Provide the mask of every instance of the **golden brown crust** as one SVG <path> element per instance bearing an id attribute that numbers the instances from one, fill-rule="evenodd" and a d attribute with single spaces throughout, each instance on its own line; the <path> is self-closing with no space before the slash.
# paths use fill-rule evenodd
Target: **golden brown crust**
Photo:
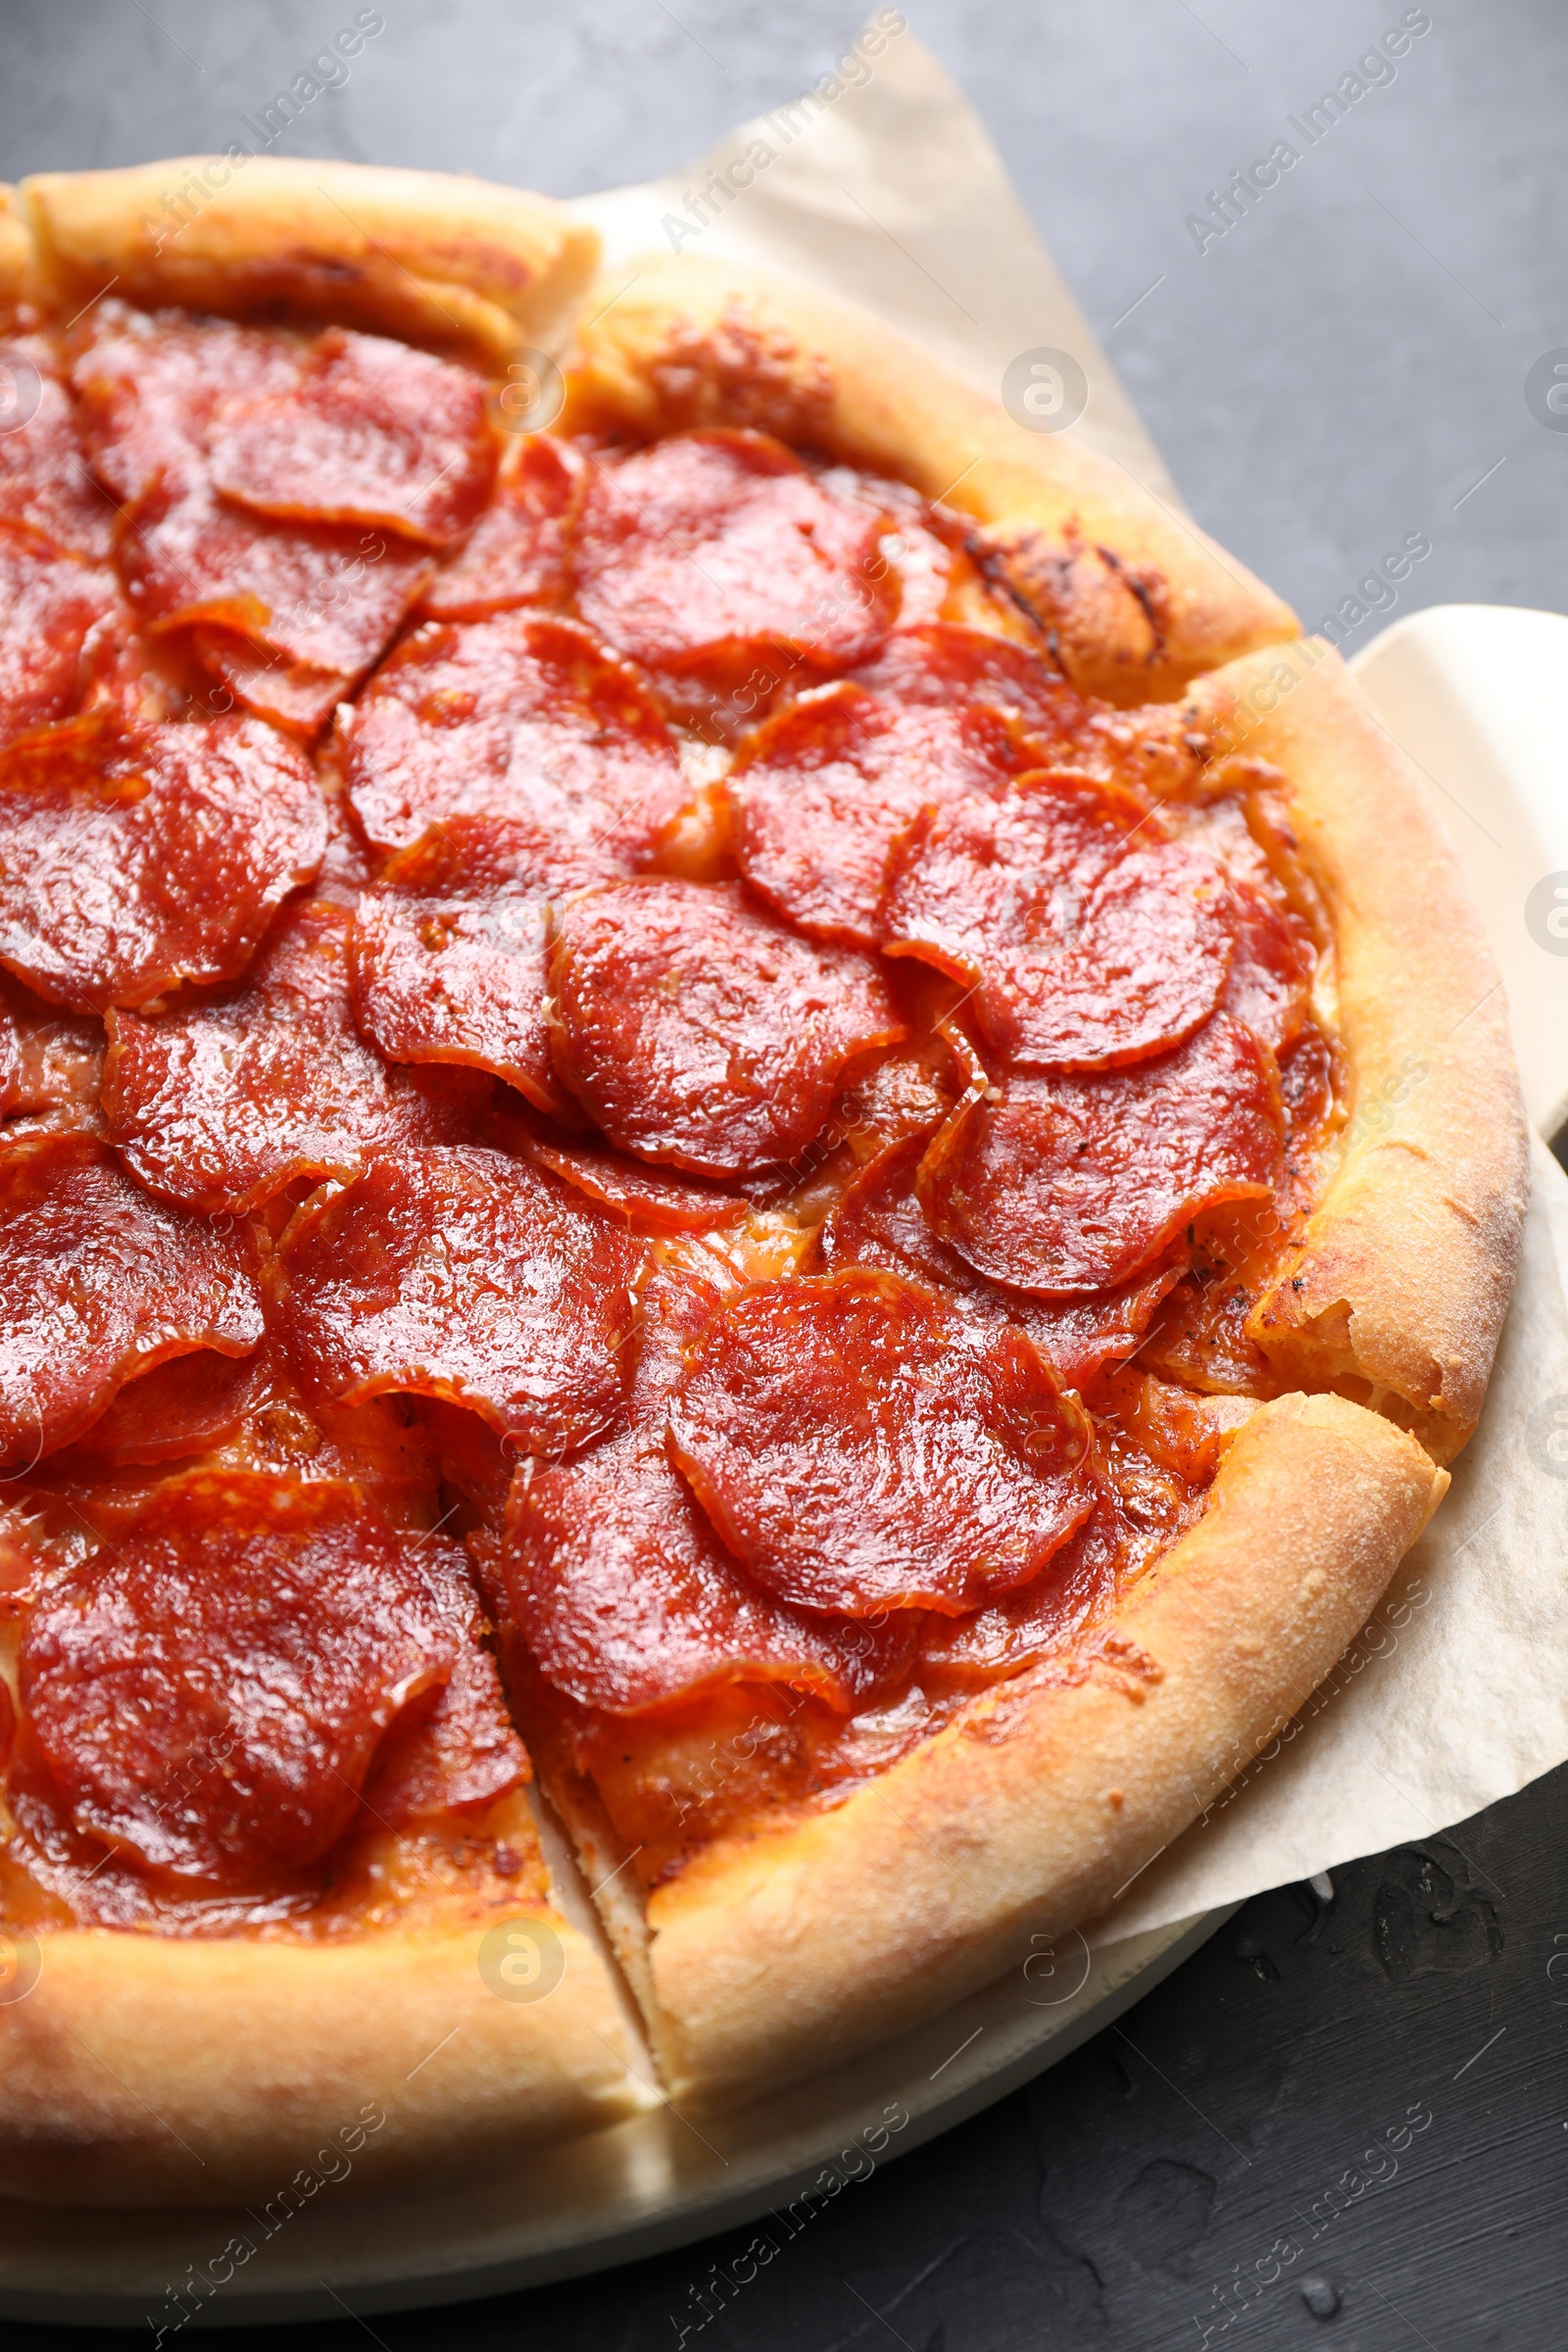
<path id="1" fill-rule="evenodd" d="M 1291 611 L 1193 525 L 1164 508 L 1116 465 L 1065 434 L 1034 434 L 889 328 L 788 280 L 688 257 L 654 257 L 602 279 L 587 297 L 567 421 L 585 426 L 618 424 L 649 436 L 695 425 L 751 424 L 896 475 L 980 525 L 1010 595 L 1035 613 L 1078 684 L 1120 705 L 1173 697 L 1197 673 L 1298 632 Z"/>
<path id="2" fill-rule="evenodd" d="M 295 315 L 371 328 L 420 343 L 474 348 L 493 362 L 520 346 L 554 349 L 562 340 L 598 257 L 598 236 L 548 199 L 481 181 L 443 174 L 298 159 L 186 157 L 120 170 L 36 175 L 18 191 L 36 246 L 36 282 L 40 297 L 67 314 L 106 291 L 142 306 L 172 304 L 227 315 Z"/>
<path id="3" fill-rule="evenodd" d="M 1528 1187 L 1528 1139 L 1500 980 L 1455 858 L 1414 767 L 1369 710 L 1336 654 L 1316 639 L 1247 660 L 1201 681 L 1191 698 L 1198 724 L 1213 728 L 1220 753 L 1234 748 L 1285 771 L 1294 825 L 1333 919 L 1338 1000 L 1335 1018 L 1352 1090 L 1339 1168 L 1274 1293 L 1260 1303 L 1250 1328 L 1288 1379 L 1339 1389 L 1411 1425 L 1439 1461 L 1451 1459 L 1474 1429 L 1517 1269 Z"/>
<path id="4" fill-rule="evenodd" d="M 21 207 L 19 192 L 15 187 L 0 182 L 0 319 L 30 295 L 34 261 L 33 241 Z"/>
<path id="5" fill-rule="evenodd" d="M 554 1913 L 535 1917 L 542 1949 L 564 1962 L 559 1984 L 538 2000 L 507 1998 L 480 1975 L 481 1929 L 312 1945 L 243 1939 L 177 1940 L 109 1932 L 70 1932 L 41 1938 L 41 1968 L 30 1994 L 0 2005 L 0 2194 L 41 2202 L 99 2205 L 265 2203 L 342 2146 L 360 2182 L 387 2183 L 427 2173 L 475 2171 L 500 2154 L 616 2122 L 640 2102 L 626 2070 L 622 2021 L 609 1974 L 588 1938 Z M 341 2134 L 367 2123 L 367 2109 L 381 2114 L 354 2147 Z"/>
<path id="6" fill-rule="evenodd" d="M 1448 1483 L 1420 1446 L 1383 1418 L 1338 1397 L 1295 1396 L 1262 1406 L 1233 1440 L 1204 1516 L 1119 1607 L 1113 1630 L 1152 1660 L 1158 1679 L 1103 1665 L 1072 1687 L 1027 1676 L 970 1702 L 956 1722 L 832 1811 L 715 1844 L 648 1900 L 646 1967 L 657 2006 L 649 2023 L 672 2097 L 724 2102 L 825 2066 L 889 2036 L 986 1983 L 1028 1954 L 1030 1934 L 1054 1934 L 1105 1910 L 1121 1886 L 1187 1825 L 1305 1699 L 1367 1617 Z"/>

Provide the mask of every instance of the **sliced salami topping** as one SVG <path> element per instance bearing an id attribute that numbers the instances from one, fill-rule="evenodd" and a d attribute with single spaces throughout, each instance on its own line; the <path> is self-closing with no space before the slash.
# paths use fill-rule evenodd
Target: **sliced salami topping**
<path id="1" fill-rule="evenodd" d="M 0 1119 L 30 1113 L 68 1113 L 84 1126 L 92 1125 L 99 1100 L 105 1046 L 102 1024 L 94 1018 L 65 1012 L 45 1003 L 8 974 L 0 971 Z"/>
<path id="2" fill-rule="evenodd" d="M 368 1152 L 459 1141 L 467 1134 L 478 1082 L 454 1073 L 392 1070 L 361 1040 L 354 1023 L 347 952 L 352 915 L 329 902 L 309 901 L 283 915 L 242 986 L 153 1019 L 122 1012 L 113 1016 L 103 1100 L 111 1135 L 139 1178 L 160 1193 L 209 1210 L 246 1211 L 301 1179 L 351 1172 Z"/>
<path id="3" fill-rule="evenodd" d="M 307 1394 L 351 1404 L 394 1391 L 435 1397 L 473 1408 L 497 1433 L 539 1454 L 563 1454 L 585 1444 L 619 1417 L 625 1384 L 620 1352 L 633 1324 L 629 1289 L 644 1249 L 541 1173 L 491 1150 L 434 1149 L 376 1159 L 345 1190 L 320 1194 L 294 1219 L 275 1258 L 278 1327 Z"/>
<path id="4" fill-rule="evenodd" d="M 1236 946 L 1225 999 L 1227 1009 L 1246 1024 L 1262 1044 L 1279 1055 L 1288 1052 L 1304 1025 L 1317 957 L 1309 928 L 1300 917 L 1245 880 L 1232 883 L 1237 911 Z"/>
<path id="5" fill-rule="evenodd" d="M 739 886 L 646 880 L 607 885 L 581 895 L 562 909 L 551 963 L 551 1022 L 562 1074 L 595 1122 L 622 1151 L 720 1180 L 785 1162 L 810 1143 L 826 1120 L 847 1064 L 858 1054 L 903 1035 L 887 986 L 870 961 L 847 950 L 811 948 L 749 906 Z"/>
<path id="6" fill-rule="evenodd" d="M 86 1135 L 30 1137 L 0 1152 L 0 1469 L 24 1469 L 87 1429 L 125 1382 L 171 1357 L 209 1348 L 230 1356 L 249 1352 L 262 1337 L 260 1308 L 249 1279 L 231 1249 L 211 1227 L 149 1199 L 122 1170 L 112 1152 Z"/>
<path id="7" fill-rule="evenodd" d="M 515 469 L 503 480 L 465 547 L 437 572 L 424 593 L 423 612 L 435 619 L 476 620 L 521 605 L 550 605 L 565 601 L 570 584 L 566 538 L 568 520 L 583 489 L 584 465 L 572 447 L 546 434 L 528 435 Z"/>
<path id="8" fill-rule="evenodd" d="M 229 1359 L 207 1349 L 172 1357 L 126 1383 L 74 1449 L 76 1454 L 107 1466 L 156 1463 L 203 1453 L 234 1437 L 270 1391 L 271 1367 L 266 1348 L 259 1348 L 248 1355 Z"/>
<path id="9" fill-rule="evenodd" d="M 157 491 L 144 502 L 122 558 L 128 592 L 146 626 L 164 631 L 190 627 L 199 657 L 248 709 L 305 732 L 315 732 L 386 649 L 422 589 L 429 564 L 420 549 L 380 532 L 276 525 L 221 504 L 203 486 L 176 500 Z"/>
<path id="10" fill-rule="evenodd" d="M 378 878 L 412 895 L 457 896 L 524 884 L 540 896 L 554 898 L 596 882 L 623 877 L 626 865 L 591 839 L 564 835 L 549 823 L 512 816 L 464 814 L 433 821 L 412 845 L 387 859 Z"/>
<path id="11" fill-rule="evenodd" d="M 978 705 L 1001 710 L 1041 741 L 1066 746 L 1076 741 L 1092 709 L 1058 672 L 1025 646 L 959 623 L 937 620 L 916 627 L 901 627 L 889 636 L 873 662 L 855 672 L 855 682 L 896 704 Z"/>
<path id="12" fill-rule="evenodd" d="M 496 449 L 486 422 L 484 387 L 477 375 L 390 339 L 333 327 L 317 337 L 293 387 L 223 408 L 211 444 L 212 479 L 222 496 L 265 514 L 285 519 L 379 525 L 439 547 L 449 544 L 470 527 L 484 505 L 494 474 Z"/>
<path id="13" fill-rule="evenodd" d="M 127 514 L 121 555 L 129 594 L 144 623 L 156 629 L 194 628 L 202 655 L 246 704 L 290 724 L 313 729 L 383 651 L 422 588 L 431 564 L 426 549 L 365 527 L 275 521 L 221 499 L 213 481 L 210 451 L 225 416 L 237 408 L 288 397 L 298 384 L 304 346 L 279 330 L 146 316 L 100 304 L 73 373 L 94 466 Z"/>
<path id="14" fill-rule="evenodd" d="M 543 1012 L 547 953 L 547 906 L 535 891 L 517 885 L 464 897 L 417 896 L 385 886 L 364 893 L 359 902 L 350 949 L 355 1004 L 361 1031 L 391 1061 L 463 1063 L 500 1076 L 547 1112 L 564 1109 Z"/>
<path id="15" fill-rule="evenodd" d="M 0 529 L 0 744 L 24 730 L 63 716 L 75 708 L 82 681 L 83 645 L 89 631 L 117 611 L 120 601 L 117 583 L 109 569 L 66 558 L 16 530 Z"/>
<path id="16" fill-rule="evenodd" d="M 919 1620 L 875 1628 L 796 1610 L 760 1588 L 721 1544 L 671 1466 L 662 1441 L 666 1398 L 680 1372 L 683 1348 L 698 1337 L 720 1303 L 709 1285 L 670 1269 L 645 1285 L 643 1337 L 631 1403 L 632 1428 L 570 1465 L 538 1468 L 516 1480 L 509 1505 L 503 1575 L 510 1612 L 546 1677 L 579 1702 L 617 1715 L 635 1715 L 681 1704 L 735 1683 L 784 1682 L 847 1712 L 906 1662 Z"/>
<path id="17" fill-rule="evenodd" d="M 645 681 L 573 623 L 516 612 L 465 626 L 432 621 L 414 633 L 377 674 L 344 723 L 348 787 L 367 838 L 383 853 L 407 849 L 435 821 L 466 814 L 503 818 L 535 831 L 546 849 L 612 861 L 625 871 L 648 860 L 678 820 L 690 796 L 670 731 Z"/>
<path id="18" fill-rule="evenodd" d="M 82 1012 L 144 1004 L 183 982 L 232 978 L 248 963 L 283 897 L 315 874 L 325 849 L 324 808 L 309 762 L 289 742 L 254 718 L 137 728 L 99 710 L 21 737 L 0 756 L 0 960 L 47 999 Z"/>
<path id="19" fill-rule="evenodd" d="M 591 1146 L 561 1146 L 530 1139 L 526 1154 L 633 1228 L 665 1233 L 706 1231 L 737 1220 L 747 1211 L 748 1200 L 712 1186 L 644 1166 L 612 1151 Z"/>
<path id="20" fill-rule="evenodd" d="M 931 1036 L 890 1054 L 842 1092 L 834 1122 L 862 1164 L 905 1137 L 927 1135 L 949 1115 L 962 1088 L 951 1051 L 940 1036 Z"/>
<path id="21" fill-rule="evenodd" d="M 593 471 L 576 530 L 575 570 L 579 610 L 592 628 L 647 668 L 677 673 L 701 670 L 722 684 L 770 657 L 819 677 L 866 661 L 886 634 L 898 610 L 898 578 L 877 548 L 881 519 L 866 501 L 837 498 L 814 481 L 792 452 L 765 434 L 718 429 L 675 437 Z"/>
<path id="22" fill-rule="evenodd" d="M 1049 1302 L 985 1279 L 931 1231 L 916 1195 L 916 1173 L 926 1148 L 926 1134 L 916 1133 L 890 1146 L 861 1170 L 823 1222 L 817 1248 L 829 1270 L 855 1264 L 877 1266 L 955 1297 L 984 1320 L 1015 1324 L 1031 1339 L 1064 1388 L 1082 1389 L 1103 1366 L 1135 1352 L 1157 1306 L 1181 1276 L 1183 1262 L 1173 1262 L 1130 1283 L 1072 1302 Z"/>
<path id="23" fill-rule="evenodd" d="M 930 705 L 903 709 L 846 684 L 789 707 L 758 729 L 741 751 L 726 780 L 737 860 L 749 883 L 809 936 L 869 948 L 881 941 L 880 907 L 893 847 L 923 808 L 1001 789 L 1031 762 L 1004 720 L 989 709 Z"/>
<path id="24" fill-rule="evenodd" d="M 20 528 L 47 548 L 102 562 L 113 553 L 115 505 L 90 473 L 68 393 L 54 371 L 53 357 L 42 339 L 28 338 L 0 347 L 0 389 L 14 384 L 19 416 L 0 437 L 0 522 Z M 20 408 L 34 399 L 30 416 L 20 421 Z"/>
<path id="25" fill-rule="evenodd" d="M 1128 826 L 1123 796 L 1079 776 L 1044 772 L 1024 778 L 999 799 L 975 797 L 923 812 L 894 852 L 882 919 L 888 953 L 920 957 L 971 985 L 978 1018 L 991 1044 L 1016 1068 L 1096 1068 L 1140 1060 L 1183 1042 L 1211 1013 L 1225 987 L 1234 942 L 1234 901 L 1223 871 L 1202 853 L 1159 837 L 1147 818 Z"/>
<path id="26" fill-rule="evenodd" d="M 750 1289 L 719 1312 L 697 1343 L 669 1409 L 670 1450 L 721 1538 L 759 1585 L 795 1605 L 865 1617 L 887 1608 L 961 1613 L 1031 1579 L 1087 1514 L 1095 1499 L 1091 1425 L 1019 1332 L 988 1328 L 926 1288 L 866 1267 Z"/>
<path id="27" fill-rule="evenodd" d="M 919 1671 L 927 1687 L 978 1688 L 1049 1659 L 1059 1659 L 1069 1674 L 1084 1667 L 1070 1657 L 1073 1645 L 1088 1618 L 1114 1597 L 1119 1577 L 1168 1541 L 1169 1532 L 1162 1526 L 1153 1542 L 1141 1544 L 1108 1495 L 1102 1494 L 1086 1520 L 1033 1582 L 1004 1599 L 962 1619 L 929 1619 L 920 1646 Z"/>
<path id="28" fill-rule="evenodd" d="M 394 1532 L 349 1483 L 196 1472 L 164 1484 L 132 1527 L 54 1587 L 29 1620 L 21 1650 L 23 1706 L 75 1827 L 158 1871 L 230 1887 L 263 1882 L 318 1862 L 352 1825 L 382 1735 L 410 1703 L 452 1677 L 464 1629 L 426 1552 Z"/>
<path id="29" fill-rule="evenodd" d="M 1199 1210 L 1231 1200 L 1267 1197 L 1278 1168 L 1282 1131 L 1278 1085 L 1270 1065 L 1247 1028 L 1221 1013 L 1176 1052 L 1126 1069 L 1012 1079 L 1004 1090 L 972 1089 L 929 1147 L 919 1172 L 919 1193 L 929 1223 L 977 1272 L 1021 1289 L 1061 1296 L 1118 1287 L 1155 1262 Z"/>
<path id="30" fill-rule="evenodd" d="M 435 1815 L 493 1802 L 530 1777 L 526 1754 L 509 1716 L 494 1656 L 483 1646 L 484 1620 L 464 1553 L 455 1545 L 440 1543 L 419 1548 L 420 1566 L 437 1594 L 447 1632 L 457 1640 L 451 1677 L 405 1709 L 382 1743 L 364 1788 L 364 1808 L 373 1824 L 393 1831 Z"/>

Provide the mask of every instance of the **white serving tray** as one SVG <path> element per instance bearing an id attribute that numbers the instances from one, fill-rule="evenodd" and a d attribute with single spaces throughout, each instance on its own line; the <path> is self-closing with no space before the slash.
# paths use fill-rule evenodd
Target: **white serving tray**
<path id="1" fill-rule="evenodd" d="M 792 2231 L 786 2209 L 831 2167 L 842 2194 L 854 2195 L 855 2178 L 974 2114 L 1078 2046 L 1173 1970 L 1231 1914 L 1223 1910 L 1092 1952 L 1078 1935 L 1035 1951 L 1014 1973 L 886 2047 L 810 2082 L 722 2117 L 685 2120 L 662 2105 L 599 2133 L 436 2186 L 357 2200 L 347 2185 L 326 2187 L 268 2235 L 248 2212 L 88 2212 L 0 2203 L 0 2314 L 10 2319 L 159 2329 L 333 2319 L 469 2299 L 602 2270 L 776 2212 L 784 2218 L 766 2225 L 781 2247 Z M 216 2262 L 232 2279 L 203 2298 L 189 2288 Z M 239 2267 L 220 2258 L 239 2235 L 259 2249 Z"/>

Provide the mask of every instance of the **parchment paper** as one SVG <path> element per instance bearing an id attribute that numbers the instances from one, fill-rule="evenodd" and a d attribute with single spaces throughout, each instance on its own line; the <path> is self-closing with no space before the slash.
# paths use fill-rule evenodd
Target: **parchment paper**
<path id="1" fill-rule="evenodd" d="M 1455 1825 L 1568 1758 L 1568 1179 L 1538 1142 L 1524 1265 L 1478 1433 L 1455 1468 L 1452 1490 L 1367 1628 L 1304 1709 L 1204 1817 L 1139 1875 L 1090 1938 L 1101 1943 L 1179 1920 Z M 1091 397 L 1076 430 L 1174 507 L 1181 503 L 1158 455 L 1025 214 L 977 118 L 942 68 L 906 27 L 870 59 L 860 54 L 809 102 L 745 123 L 683 173 L 581 200 L 572 208 L 602 230 L 608 265 L 633 278 L 638 255 L 672 248 L 742 260 L 793 274 L 877 312 L 912 341 L 995 394 L 1008 362 L 1037 347 L 1070 351 L 1087 372 Z M 759 141 L 773 151 L 751 184 L 720 209 L 687 202 Z"/>

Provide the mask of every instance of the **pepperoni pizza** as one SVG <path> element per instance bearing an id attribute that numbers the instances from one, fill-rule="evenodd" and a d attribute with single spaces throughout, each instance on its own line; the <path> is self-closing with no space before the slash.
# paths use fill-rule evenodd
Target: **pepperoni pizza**
<path id="1" fill-rule="evenodd" d="M 668 262 L 590 291 L 594 240 L 544 202 L 461 180 L 254 161 L 175 228 L 156 215 L 162 168 L 33 180 L 0 217 L 14 428 L 0 435 L 0 1586 L 4 1602 L 0 2187 L 51 2200 L 209 2202 L 266 2193 L 360 2099 L 380 2101 L 382 2174 L 456 2166 L 616 2116 L 650 2093 L 622 2028 L 621 1977 L 675 2098 L 737 2101 L 882 2039 L 1008 1967 L 1034 1935 L 1095 1917 L 1304 1699 L 1371 1611 L 1476 1419 L 1519 1250 L 1524 1135 L 1494 975 L 1440 831 L 1330 653 L 1208 541 L 1065 437 L 1041 437 L 801 289 Z M 521 431 L 499 390 L 519 346 L 562 351 L 564 406 Z M 1396 1121 L 1356 1115 L 1416 1069 Z"/>

